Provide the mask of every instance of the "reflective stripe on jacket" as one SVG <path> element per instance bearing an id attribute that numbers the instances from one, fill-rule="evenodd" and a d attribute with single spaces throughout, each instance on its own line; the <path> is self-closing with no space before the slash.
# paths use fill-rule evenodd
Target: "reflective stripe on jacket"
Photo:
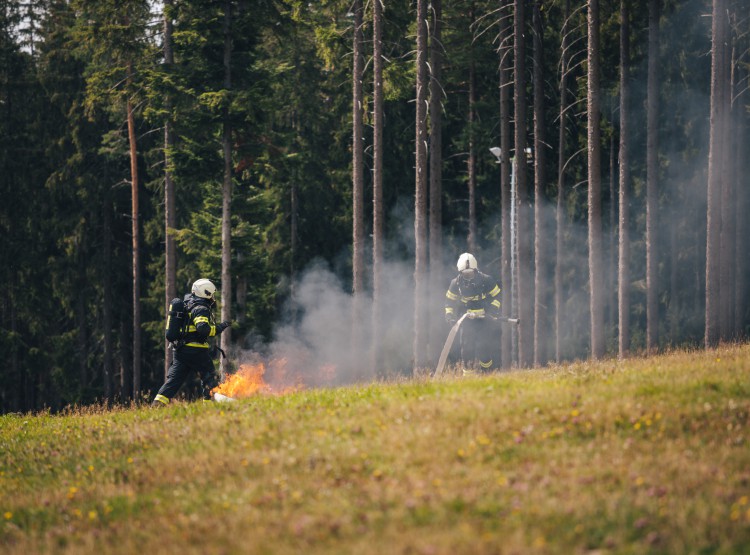
<path id="1" fill-rule="evenodd" d="M 501 305 L 499 296 L 501 291 L 500 287 L 495 280 L 486 274 L 478 272 L 473 280 L 467 281 L 460 275 L 452 280 L 445 296 L 445 303 L 444 307 L 446 315 L 451 315 L 457 318 L 467 312 L 483 316 L 487 314 L 499 316 Z"/>
<path id="2" fill-rule="evenodd" d="M 187 328 L 187 333 L 185 339 L 185 346 L 209 349 L 208 338 L 216 336 L 216 325 L 215 318 L 212 311 L 210 301 L 202 298 L 191 293 L 185 296 L 185 303 L 190 315 L 190 321 Z"/>

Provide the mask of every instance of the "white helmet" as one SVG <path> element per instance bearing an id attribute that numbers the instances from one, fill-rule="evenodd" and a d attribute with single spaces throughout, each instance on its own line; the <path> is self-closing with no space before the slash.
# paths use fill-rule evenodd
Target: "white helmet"
<path id="1" fill-rule="evenodd" d="M 460 255 L 457 264 L 457 268 L 459 272 L 463 272 L 465 270 L 478 270 L 477 260 L 472 254 L 468 253 L 464 253 Z"/>
<path id="2" fill-rule="evenodd" d="M 213 299 L 216 291 L 216 287 L 210 280 L 205 278 L 201 278 L 194 282 L 192 286 L 192 293 L 199 297 L 209 299 Z"/>

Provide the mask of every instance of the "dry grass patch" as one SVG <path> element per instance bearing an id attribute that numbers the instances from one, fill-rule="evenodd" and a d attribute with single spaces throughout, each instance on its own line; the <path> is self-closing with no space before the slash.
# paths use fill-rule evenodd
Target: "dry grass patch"
<path id="1" fill-rule="evenodd" d="M 130 553 L 156 549 L 160 553 L 569 553 L 584 552 L 641 553 L 738 553 L 750 551 L 750 450 L 747 445 L 750 408 L 750 346 L 736 346 L 709 352 L 678 352 L 647 359 L 580 363 L 465 380 L 454 378 L 291 393 L 281 397 L 259 397 L 228 405 L 179 404 L 163 410 L 84 411 L 60 416 L 9 415 L 0 418 L 0 546 L 3 552 Z"/>

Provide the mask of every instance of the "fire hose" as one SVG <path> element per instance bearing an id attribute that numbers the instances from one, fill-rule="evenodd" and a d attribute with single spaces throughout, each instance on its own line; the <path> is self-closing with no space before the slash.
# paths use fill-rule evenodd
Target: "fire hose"
<path id="1" fill-rule="evenodd" d="M 465 312 L 452 326 L 440 355 L 436 369 L 433 375 L 435 377 L 441 376 L 445 366 L 448 356 L 460 327 L 463 322 L 466 318 L 473 319 L 481 319 L 486 317 L 475 313 Z M 494 320 L 518 325 L 521 319 L 518 318 L 498 317 L 489 317 Z"/>

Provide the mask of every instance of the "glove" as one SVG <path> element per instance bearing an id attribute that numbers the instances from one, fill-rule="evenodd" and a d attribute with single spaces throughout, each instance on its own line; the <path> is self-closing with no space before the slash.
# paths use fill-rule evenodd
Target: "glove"
<path id="1" fill-rule="evenodd" d="M 446 314 L 445 317 L 446 322 L 450 325 L 452 326 L 453 325 L 456 323 L 457 319 L 454 314 Z"/>
<path id="2" fill-rule="evenodd" d="M 223 322 L 222 322 L 216 326 L 217 330 L 217 335 L 221 333 L 227 328 L 231 326 L 231 321 L 225 321 Z"/>

